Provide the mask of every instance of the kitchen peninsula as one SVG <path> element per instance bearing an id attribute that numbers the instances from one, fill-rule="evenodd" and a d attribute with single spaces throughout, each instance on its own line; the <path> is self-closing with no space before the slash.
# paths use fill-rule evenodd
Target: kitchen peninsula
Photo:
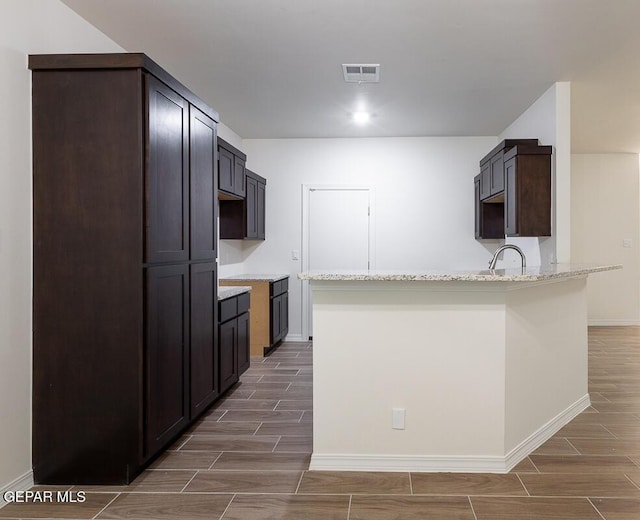
<path id="1" fill-rule="evenodd" d="M 314 425 L 311 469 L 342 470 L 410 471 L 507 472 L 591 404 L 587 388 L 587 318 L 586 283 L 588 274 L 615 269 L 621 266 L 555 265 L 541 267 L 469 272 L 368 272 L 356 273 L 316 272 L 300 273 L 299 279 L 309 280 L 313 295 L 314 377 Z"/>

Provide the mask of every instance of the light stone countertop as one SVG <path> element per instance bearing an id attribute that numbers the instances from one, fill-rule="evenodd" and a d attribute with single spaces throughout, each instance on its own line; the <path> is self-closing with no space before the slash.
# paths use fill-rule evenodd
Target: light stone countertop
<path id="1" fill-rule="evenodd" d="M 485 282 L 531 282 L 576 277 L 593 273 L 617 269 L 621 269 L 623 265 L 571 264 L 547 264 L 549 265 L 527 267 L 524 271 L 520 268 L 499 269 L 491 270 L 435 270 L 413 271 L 317 271 L 303 272 L 298 274 L 298 278 L 302 280 L 321 281 L 452 281 Z"/>
<path id="2" fill-rule="evenodd" d="M 218 301 L 230 298 L 246 292 L 250 292 L 252 288 L 249 286 L 218 286 Z"/>
<path id="3" fill-rule="evenodd" d="M 275 282 L 289 277 L 289 274 L 243 274 L 239 275 L 227 276 L 219 279 L 222 281 L 244 281 L 249 282 L 254 281 L 258 281 Z"/>

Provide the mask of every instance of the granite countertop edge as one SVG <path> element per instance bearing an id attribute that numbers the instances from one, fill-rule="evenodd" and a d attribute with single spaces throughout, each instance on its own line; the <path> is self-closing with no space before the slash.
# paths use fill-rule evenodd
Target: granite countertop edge
<path id="1" fill-rule="evenodd" d="M 239 282 L 251 282 L 253 281 L 260 282 L 258 281 L 275 282 L 289 277 L 289 274 L 242 274 L 240 275 L 236 275 L 228 276 L 220 278 L 220 282 L 228 281 Z"/>
<path id="2" fill-rule="evenodd" d="M 252 288 L 249 286 L 218 286 L 218 301 L 224 300 L 247 292 L 250 292 Z"/>
<path id="3" fill-rule="evenodd" d="M 397 272 L 393 271 L 341 272 L 303 272 L 298 274 L 298 278 L 302 280 L 319 281 L 440 281 L 495 282 L 530 282 L 577 277 L 593 273 L 614 270 L 623 268 L 621 264 L 607 265 L 575 264 L 553 264 L 545 266 L 528 267 L 524 270 L 517 268 L 471 271 L 417 271 Z"/>

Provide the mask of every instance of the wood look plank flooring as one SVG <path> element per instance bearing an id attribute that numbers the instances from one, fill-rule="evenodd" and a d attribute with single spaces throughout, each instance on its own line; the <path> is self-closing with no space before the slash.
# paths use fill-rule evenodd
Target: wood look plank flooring
<path id="1" fill-rule="evenodd" d="M 284 343 L 267 358 L 252 358 L 251 366 L 234 387 L 160 457 L 130 486 L 74 486 L 71 491 L 87 491 L 87 501 L 82 504 L 10 504 L 0 510 L 0 519 L 98 519 L 331 520 L 640 520 L 640 327 L 594 327 L 589 329 L 589 387 L 592 406 L 505 475 L 396 472 L 320 472 L 308 470 L 312 446 L 313 380 L 311 343 Z"/>

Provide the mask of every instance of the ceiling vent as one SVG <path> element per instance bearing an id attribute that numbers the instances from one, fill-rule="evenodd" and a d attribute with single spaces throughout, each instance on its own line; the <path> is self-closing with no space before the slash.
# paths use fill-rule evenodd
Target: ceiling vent
<path id="1" fill-rule="evenodd" d="M 342 67 L 343 68 L 344 80 L 349 83 L 379 83 L 380 65 L 378 64 L 343 64 Z"/>

